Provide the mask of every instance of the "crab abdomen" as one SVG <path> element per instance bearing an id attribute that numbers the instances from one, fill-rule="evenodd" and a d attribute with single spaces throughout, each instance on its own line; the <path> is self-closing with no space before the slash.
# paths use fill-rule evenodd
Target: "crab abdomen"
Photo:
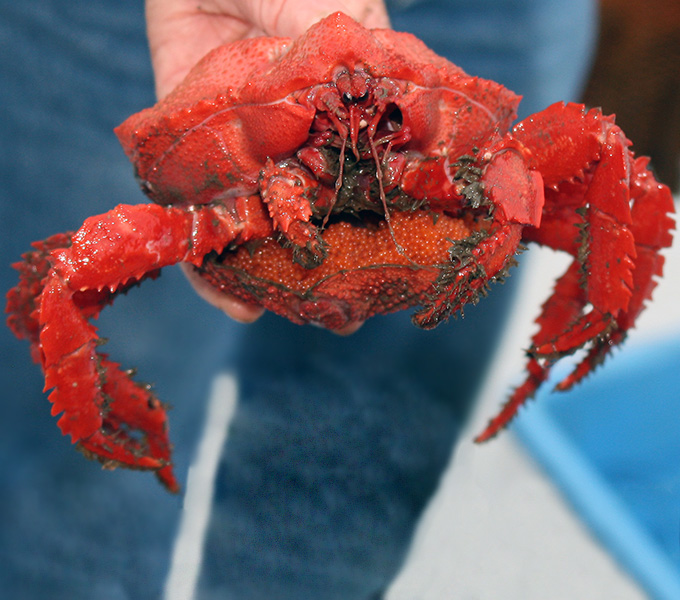
<path id="1" fill-rule="evenodd" d="M 321 265 L 313 269 L 304 268 L 291 260 L 292 249 L 282 246 L 270 238 L 254 249 L 245 247 L 206 260 L 198 272 L 214 286 L 247 302 L 260 305 L 299 324 L 315 323 L 330 329 L 339 329 L 377 314 L 383 314 L 436 301 L 438 281 L 466 266 L 455 256 L 464 252 L 471 237 L 489 235 L 483 228 L 487 223 L 441 215 L 435 218 L 424 210 L 410 213 L 395 212 L 391 219 L 392 233 L 384 220 L 371 227 L 359 227 L 343 221 L 330 224 L 322 235 L 328 246 L 328 255 Z M 485 279 L 491 279 L 512 260 L 512 251 L 497 261 L 489 260 Z"/>

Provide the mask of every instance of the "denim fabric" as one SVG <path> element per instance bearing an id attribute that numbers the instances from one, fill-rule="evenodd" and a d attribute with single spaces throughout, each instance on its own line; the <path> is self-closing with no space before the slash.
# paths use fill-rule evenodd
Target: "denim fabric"
<path id="1" fill-rule="evenodd" d="M 574 0 L 570 2 L 559 0 L 477 0 L 473 2 L 462 0 L 394 0 L 391 18 L 394 29 L 409 31 L 420 37 L 436 52 L 447 57 L 470 74 L 498 81 L 524 98 L 518 110 L 520 118 L 541 110 L 558 101 L 577 100 L 583 87 L 593 55 L 597 25 L 596 3 L 591 0 Z"/>
<path id="2" fill-rule="evenodd" d="M 127 161 L 111 129 L 133 112 L 155 101 L 144 30 L 143 4 L 100 1 L 35 1 L 0 4 L 0 39 L 2 59 L 0 79 L 0 167 L 1 287 L 3 293 L 16 283 L 16 272 L 9 267 L 37 239 L 78 226 L 87 216 L 105 211 L 122 202 L 144 202 Z M 182 499 L 167 495 L 148 474 L 124 471 L 106 472 L 84 458 L 61 436 L 42 390 L 43 379 L 38 367 L 30 362 L 27 344 L 16 340 L 4 325 L 0 327 L 2 395 L 0 406 L 0 595 L 8 598 L 109 599 L 158 597 L 167 568 Z M 179 473 L 185 473 L 201 423 L 203 403 L 213 375 L 241 329 L 197 298 L 177 269 L 168 269 L 160 279 L 136 289 L 103 313 L 99 324 L 103 336 L 112 340 L 104 349 L 125 365 L 139 367 L 140 378 L 155 382 L 158 395 L 172 405 L 172 433 Z"/>
<path id="3" fill-rule="evenodd" d="M 177 474 L 183 482 L 200 434 L 208 385 L 219 370 L 234 372 L 240 383 L 239 403 L 222 453 L 197 598 L 377 598 L 398 571 L 419 515 L 434 490 L 480 382 L 502 320 L 511 286 L 495 287 L 490 298 L 466 311 L 465 318 L 426 333 L 413 328 L 406 313 L 373 319 L 347 340 L 310 327 L 300 328 L 270 314 L 251 327 L 233 324 L 194 295 L 175 267 L 156 281 L 146 283 L 105 311 L 98 323 L 113 359 L 138 368 L 141 378 L 154 382 L 159 396 L 174 407 L 170 415 Z M 124 117 L 154 102 L 141 3 L 122 3 L 111 0 L 31 0 L 0 5 L 0 127 L 0 215 L 2 259 L 0 286 L 5 291 L 15 284 L 15 272 L 8 267 L 36 239 L 78 226 L 86 216 L 106 211 L 121 202 L 143 202 L 130 168 L 111 131 Z M 7 598 L 116 600 L 160 598 L 183 500 L 167 495 L 148 474 L 125 471 L 105 472 L 82 458 L 59 433 L 44 396 L 38 367 L 30 363 L 26 346 L 1 327 L 3 401 L 0 406 L 0 589 Z M 525 111 L 539 108 L 549 100 L 574 96 L 586 62 L 592 15 L 590 2 L 572 3 L 567 20 L 560 20 L 560 2 L 425 2 L 394 8 L 394 28 L 414 31 L 439 52 L 526 95 Z M 587 34 L 572 35 L 574 22 Z M 563 38 L 552 33 L 568 28 Z"/>

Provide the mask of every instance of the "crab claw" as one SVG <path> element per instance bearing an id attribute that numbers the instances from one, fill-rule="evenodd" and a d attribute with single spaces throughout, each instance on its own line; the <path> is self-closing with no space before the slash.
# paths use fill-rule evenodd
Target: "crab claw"
<path id="1" fill-rule="evenodd" d="M 142 469 L 155 470 L 163 484 L 170 490 L 176 492 L 179 488 L 170 464 L 170 446 L 167 436 L 167 418 L 163 406 L 148 388 L 134 381 L 115 364 L 96 351 L 100 343 L 95 329 L 88 321 L 78 303 L 78 294 L 73 292 L 57 267 L 51 270 L 41 297 L 39 322 L 40 326 L 40 343 L 46 390 L 54 388 L 49 397 L 53 415 L 61 414 L 58 425 L 64 435 L 68 435 L 88 457 L 97 459 L 110 468 L 121 465 Z"/>
<path id="2" fill-rule="evenodd" d="M 323 262 L 327 255 L 327 249 L 317 227 L 311 221 L 313 211 L 310 199 L 323 191 L 317 180 L 292 160 L 276 164 L 269 158 L 260 176 L 260 192 L 275 226 L 293 249 L 293 260 L 307 268 L 314 268 Z"/>
<path id="3" fill-rule="evenodd" d="M 180 487 L 172 470 L 166 411 L 149 386 L 135 382 L 127 371 L 98 351 L 101 341 L 89 319 L 94 317 L 119 294 L 147 278 L 156 276 L 162 267 L 184 261 L 199 266 L 209 251 L 220 251 L 233 240 L 244 241 L 253 235 L 269 234 L 270 226 L 258 197 L 237 198 L 230 209 L 220 205 L 185 209 L 155 205 L 121 206 L 103 215 L 89 218 L 76 233 L 56 236 L 36 245 L 37 250 L 24 256 L 25 262 L 19 264 L 20 284 L 8 294 L 9 325 L 18 336 L 30 339 L 33 356 L 45 371 L 45 390 L 51 389 L 52 415 L 61 414 L 57 425 L 88 457 L 97 459 L 107 468 L 121 466 L 155 471 L 159 479 L 170 491 L 177 492 Z"/>

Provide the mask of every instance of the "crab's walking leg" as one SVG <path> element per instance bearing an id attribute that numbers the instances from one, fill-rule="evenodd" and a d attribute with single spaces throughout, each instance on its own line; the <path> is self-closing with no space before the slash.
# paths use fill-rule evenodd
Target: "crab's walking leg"
<path id="1" fill-rule="evenodd" d="M 499 226 L 482 240 L 463 240 L 454 244 L 451 250 L 452 263 L 442 268 L 442 272 L 434 284 L 434 290 L 429 304 L 414 314 L 412 320 L 417 326 L 427 329 L 432 329 L 442 321 L 461 310 L 465 304 L 478 302 L 480 295 L 485 294 L 489 283 L 503 272 L 505 268 L 513 263 L 513 257 L 521 239 L 521 226 L 514 224 Z"/>
<path id="2" fill-rule="evenodd" d="M 67 232 L 54 235 L 44 240 L 32 243 L 34 249 L 22 255 L 23 260 L 12 265 L 19 273 L 19 284 L 8 291 L 6 309 L 8 326 L 19 339 L 29 340 L 32 358 L 37 364 L 42 364 L 42 353 L 40 345 L 40 302 L 46 279 L 53 264 L 51 252 L 55 250 L 69 248 L 73 232 Z M 93 289 L 76 295 L 78 306 L 85 316 L 96 317 L 104 306 L 111 303 L 119 293 L 125 293 L 132 286 L 141 283 L 142 279 L 130 281 L 127 285 L 119 285 L 113 293 L 108 287 L 97 290 Z M 159 273 L 158 269 L 145 273 L 144 278 L 156 278 Z"/>
<path id="3" fill-rule="evenodd" d="M 542 344 L 556 335 L 556 332 L 562 331 L 579 317 L 586 303 L 584 290 L 580 283 L 579 265 L 577 261 L 573 261 L 569 268 L 556 283 L 553 293 L 543 306 L 541 313 L 536 321 L 539 326 L 539 330 L 532 339 L 533 346 Z M 484 431 L 475 438 L 476 443 L 486 441 L 494 436 L 507 425 L 527 399 L 531 398 L 548 377 L 555 360 L 547 358 L 540 360 L 530 354 L 526 369 L 528 375 L 523 383 L 516 388 L 499 413 L 489 423 Z"/>
<path id="4" fill-rule="evenodd" d="M 625 336 L 638 317 L 656 284 L 653 277 L 662 275 L 663 258 L 658 252 L 671 244 L 673 201 L 668 187 L 658 183 L 648 170 L 646 158 L 635 159 L 628 149 L 628 142 L 611 117 L 605 117 L 597 110 L 586 111 L 579 105 L 557 104 L 519 124 L 513 135 L 534 149 L 534 167 L 542 173 L 546 186 L 546 201 L 541 228 L 528 231 L 524 238 L 571 253 L 575 260 L 560 280 L 537 321 L 539 330 L 532 340 L 527 379 L 513 394 L 501 412 L 476 440 L 485 441 L 501 430 L 547 378 L 553 363 L 588 344 L 587 355 L 556 388 L 566 390 L 590 373 Z M 542 135 L 544 131 L 558 131 L 551 136 Z"/>
<path id="5" fill-rule="evenodd" d="M 185 261 L 198 266 L 209 251 L 220 251 L 229 243 L 268 233 L 269 221 L 263 213 L 259 197 L 237 199 L 229 210 L 223 206 L 204 206 L 189 210 L 154 205 L 120 206 L 106 214 L 90 218 L 72 236 L 68 246 L 52 250 L 49 256 L 50 268 L 43 282 L 39 308 L 32 318 L 38 322 L 40 361 L 45 372 L 46 389 L 54 388 L 50 395 L 53 415 L 62 414 L 57 424 L 87 455 L 98 459 L 108 466 L 124 465 L 129 467 L 155 470 L 161 481 L 174 492 L 179 487 L 172 473 L 165 409 L 147 386 L 135 382 L 119 366 L 97 351 L 100 342 L 95 329 L 89 322 L 113 296 L 165 266 Z"/>
<path id="6" fill-rule="evenodd" d="M 33 242 L 33 250 L 22 254 L 22 260 L 13 264 L 13 268 L 19 271 L 19 284 L 7 292 L 7 302 L 5 311 L 8 315 L 6 324 L 19 339 L 26 339 L 30 342 L 31 356 L 35 362 L 41 364 L 42 358 L 39 342 L 40 327 L 39 322 L 39 311 L 40 299 L 44 286 L 44 281 L 53 265 L 49 253 L 55 249 L 68 247 L 71 242 L 72 232 L 54 235 L 44 240 Z"/>
<path id="7" fill-rule="evenodd" d="M 616 327 L 609 335 L 595 339 L 587 355 L 570 375 L 557 385 L 557 389 L 563 391 L 571 388 L 602 362 L 609 351 L 625 339 L 627 331 L 633 327 L 638 317 L 645 307 L 645 302 L 650 299 L 657 284 L 655 278 L 662 277 L 664 258 L 659 251 L 671 245 L 673 222 L 669 214 L 673 209 L 672 200 L 667 188 L 659 184 L 647 168 L 648 158 L 641 157 L 631 161 L 631 182 L 630 189 L 632 222 L 630 228 L 635 240 L 636 255 L 633 276 L 632 293 L 626 310 L 620 312 L 616 320 Z"/>

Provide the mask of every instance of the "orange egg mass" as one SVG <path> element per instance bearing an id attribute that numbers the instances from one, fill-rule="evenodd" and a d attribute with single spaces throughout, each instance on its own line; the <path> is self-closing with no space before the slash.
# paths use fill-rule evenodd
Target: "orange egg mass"
<path id="1" fill-rule="evenodd" d="M 418 303 L 425 296 L 440 273 L 442 265 L 450 264 L 450 250 L 454 241 L 466 238 L 481 226 L 471 218 L 454 218 L 444 214 L 435 215 L 423 209 L 410 212 L 393 211 L 390 218 L 391 231 L 386 221 L 363 226 L 341 221 L 328 224 L 322 234 L 328 254 L 319 266 L 309 269 L 293 261 L 293 249 L 280 244 L 276 239 L 268 238 L 255 247 L 242 246 L 204 264 L 200 274 L 214 286 L 247 302 L 259 304 L 298 323 L 315 322 L 330 328 L 342 327 L 346 323 L 365 319 L 374 314 L 395 311 Z"/>

